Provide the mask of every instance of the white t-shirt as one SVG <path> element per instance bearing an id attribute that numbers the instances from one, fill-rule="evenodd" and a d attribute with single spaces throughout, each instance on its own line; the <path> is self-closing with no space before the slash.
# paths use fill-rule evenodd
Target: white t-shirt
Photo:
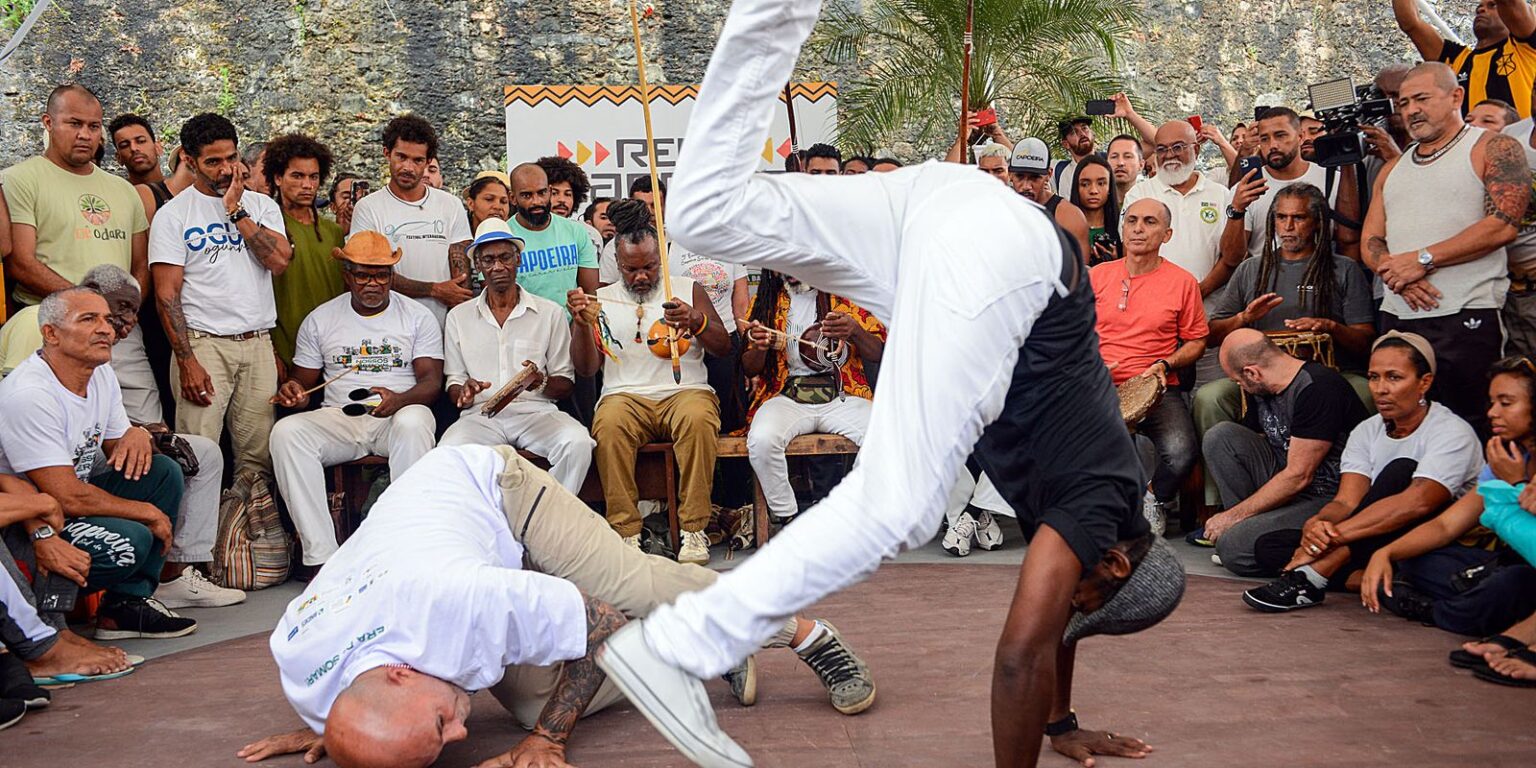
<path id="1" fill-rule="evenodd" d="M 385 664 L 402 664 L 472 692 L 497 684 L 510 664 L 548 665 L 586 655 L 587 629 L 584 601 L 575 584 L 522 568 L 523 548 L 513 536 L 503 510 L 497 477 L 506 464 L 489 446 L 435 448 L 392 483 L 359 527 L 301 594 L 288 604 L 269 641 L 286 698 L 314 731 L 322 733 L 332 702 L 362 673 Z"/>
<path id="2" fill-rule="evenodd" d="M 367 230 L 385 235 L 394 247 L 402 249 L 402 258 L 395 268 L 398 274 L 408 279 L 434 283 L 452 278 L 448 256 L 450 244 L 473 240 L 473 235 L 463 203 L 452 194 L 430 187 L 423 187 L 428 194 L 417 202 L 407 202 L 400 199 L 387 187 L 366 196 L 355 205 L 349 236 Z M 448 309 L 435 299 L 425 298 L 416 300 L 432 311 L 440 327 Z"/>
<path id="3" fill-rule="evenodd" d="M 790 301 L 786 320 L 787 332 L 793 336 L 802 337 L 810 327 L 819 320 L 817 309 L 819 292 L 815 290 L 798 291 L 786 286 Z M 788 374 L 792 376 L 804 376 L 817 375 L 824 372 L 815 371 L 806 365 L 798 350 L 798 344 L 791 342 L 786 345 L 785 356 Z"/>
<path id="4" fill-rule="evenodd" d="M 503 325 L 498 325 L 487 303 L 487 293 L 453 308 L 448 314 L 445 327 L 445 388 L 472 378 L 491 383 L 464 412 L 476 411 L 502 387 L 523 369 L 523 360 L 532 361 L 547 378 L 557 376 L 574 380 L 574 368 L 570 353 L 571 332 L 564 307 L 522 289 L 519 301 Z M 553 402 L 542 389 L 520 393 L 514 402 Z"/>
<path id="5" fill-rule="evenodd" d="M 123 408 L 117 379 L 110 365 L 104 364 L 95 368 L 87 384 L 87 396 L 82 398 L 64 387 L 40 355 L 32 355 L 14 369 L 0 384 L 0 459 L 0 473 L 19 475 L 42 468 L 69 466 L 82 482 L 107 469 L 102 441 L 120 438 L 131 425 Z"/>
<path id="6" fill-rule="evenodd" d="M 1423 422 L 1409 436 L 1399 439 L 1388 436 L 1383 418 L 1377 414 L 1362 422 L 1352 430 L 1341 457 L 1340 472 L 1365 476 L 1372 480 L 1392 461 L 1402 458 L 1411 459 L 1418 463 L 1413 477 L 1433 480 L 1446 488 L 1456 499 L 1473 487 L 1484 462 L 1482 446 L 1470 425 L 1443 405 L 1432 402 Z"/>
<path id="7" fill-rule="evenodd" d="M 684 389 L 710 390 L 703 346 L 698 339 L 690 339 L 687 351 L 680 354 L 681 384 L 673 381 L 670 357 L 659 357 L 652 353 L 647 342 L 650 330 L 664 315 L 662 304 L 668 299 L 659 285 L 638 315 L 634 297 L 623 284 L 603 286 L 597 294 L 613 340 L 612 351 L 618 356 L 618 362 L 603 357 L 603 389 L 600 400 L 614 394 L 626 394 L 654 400 L 664 399 Z M 675 276 L 672 282 L 674 296 L 685 297 L 693 296 L 693 282 L 689 277 Z M 635 343 L 637 332 L 641 341 Z"/>
<path id="8" fill-rule="evenodd" d="M 1182 194 L 1157 177 L 1139 181 L 1127 194 L 1121 210 L 1127 210 L 1132 203 L 1145 198 L 1153 198 L 1166 204 L 1172 212 L 1172 238 L 1161 249 L 1162 256 L 1190 273 L 1199 281 L 1208 275 L 1219 256 L 1221 235 L 1227 223 L 1225 211 L 1231 201 L 1232 191 L 1204 171 L 1200 171 L 1196 182 L 1187 194 Z"/>
<path id="9" fill-rule="evenodd" d="M 668 254 L 669 270 L 673 276 L 689 277 L 702 286 L 728 330 L 734 330 L 736 326 L 732 302 L 735 280 L 749 276 L 746 268 L 694 253 L 669 242 Z M 619 282 L 621 278 L 618 268 L 616 255 L 617 237 L 601 247 L 599 259 L 599 282 L 603 285 L 611 285 Z"/>
<path id="10" fill-rule="evenodd" d="M 277 318 L 270 271 L 257 260 L 234 225 L 230 225 L 222 198 L 204 194 L 190 186 L 157 211 L 150 231 L 149 264 L 169 264 L 184 267 L 181 301 L 189 328 L 218 335 L 231 335 L 275 327 Z M 241 197 L 242 205 L 256 224 L 283 236 L 286 232 L 280 209 L 272 198 L 247 189 Z"/>
<path id="11" fill-rule="evenodd" d="M 302 323 L 297 334 L 293 361 L 296 366 L 322 370 L 322 379 L 329 380 L 355 364 L 358 370 L 328 385 L 325 390 L 324 406 L 342 407 L 352 402 L 348 394 L 358 388 L 382 387 L 398 393 L 411 389 L 417 382 L 412 363 L 419 358 L 443 359 L 443 337 L 439 326 L 431 312 L 400 294 L 391 292 L 388 306 L 381 313 L 365 317 L 358 314 L 351 305 L 351 293 L 345 293 L 317 307 Z"/>
<path id="12" fill-rule="evenodd" d="M 1249 234 L 1249 257 L 1262 257 L 1265 232 L 1267 228 L 1269 211 L 1278 192 L 1285 187 L 1300 183 L 1311 184 L 1321 191 L 1327 192 L 1327 169 L 1317 164 L 1308 163 L 1307 169 L 1301 176 L 1291 180 L 1277 180 L 1272 176 L 1270 168 L 1266 165 L 1262 171 L 1268 185 L 1266 192 L 1246 208 L 1244 225 Z M 1339 185 L 1337 179 L 1329 197 L 1330 205 L 1336 204 Z"/>

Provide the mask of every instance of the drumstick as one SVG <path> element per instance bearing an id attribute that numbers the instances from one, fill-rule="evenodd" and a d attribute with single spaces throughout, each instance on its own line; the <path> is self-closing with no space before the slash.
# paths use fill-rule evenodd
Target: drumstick
<path id="1" fill-rule="evenodd" d="M 358 370 L 361 364 L 354 364 L 333 377 L 305 390 L 299 394 L 300 397 L 307 396 L 339 380 L 345 376 Z M 277 404 L 279 396 L 275 395 L 269 399 L 269 404 Z"/>

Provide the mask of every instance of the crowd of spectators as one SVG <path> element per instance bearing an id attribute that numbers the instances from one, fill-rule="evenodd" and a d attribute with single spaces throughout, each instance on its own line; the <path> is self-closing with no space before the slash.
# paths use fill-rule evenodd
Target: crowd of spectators
<path id="1" fill-rule="evenodd" d="M 0 333 L 0 640 L 0 720 L 48 700 L 32 682 L 126 674 L 134 659 L 72 632 L 64 614 L 85 595 L 95 640 L 183 637 L 198 627 L 177 609 L 238 604 L 216 537 L 240 478 L 271 478 L 298 545 L 292 577 L 309 580 L 338 548 L 326 468 L 377 455 L 397 477 L 436 445 L 509 445 L 542 458 L 560 485 L 578 493 L 594 473 L 602 491 L 592 502 L 629 546 L 660 552 L 668 545 L 646 529 L 640 454 L 649 442 L 671 442 L 678 479 L 679 561 L 707 564 L 712 543 L 743 538 L 751 469 L 773 522 L 785 526 L 837 477 L 842 464 L 813 459 L 798 483 L 785 454 L 794 436 L 823 432 L 863 440 L 887 329 L 864 308 L 794 278 L 671 247 L 665 276 L 655 210 L 666 210 L 666 184 L 636 177 L 622 199 L 595 197 L 582 167 L 559 157 L 530 158 L 507 169 L 465 173 L 461 191 L 446 190 L 436 129 L 419 115 L 403 114 L 380 130 L 380 166 L 345 169 L 319 139 L 294 132 L 250 143 L 226 117 L 201 113 L 180 126 L 171 152 L 148 118 L 129 113 L 110 119 L 91 90 L 71 83 L 51 92 L 42 117 L 48 148 L 0 175 L 0 244 L 10 316 Z M 1226 134 L 1196 117 L 1152 124 L 1120 93 L 1109 116 L 1065 115 L 1056 136 L 1010 138 L 999 120 L 981 124 L 944 159 L 972 164 L 1044 210 L 1071 238 L 1090 269 L 1102 356 L 1115 384 L 1161 393 L 1131 424 L 1147 481 L 1142 510 L 1160 536 L 1171 524 L 1231 573 L 1269 580 L 1241 594 L 1260 613 L 1320 606 L 1330 593 L 1357 592 L 1363 605 L 1480 639 L 1450 659 L 1495 682 L 1536 686 L 1536 571 L 1526 557 L 1536 493 L 1494 494 L 1531 478 L 1536 448 L 1536 138 L 1530 113 L 1536 74 L 1536 14 L 1521 0 L 1479 2 L 1473 48 L 1440 38 L 1407 0 L 1393 0 L 1398 22 L 1426 61 L 1384 68 L 1373 80 L 1396 106 L 1391 119 L 1360 127 L 1364 172 L 1318 163 L 1325 124 L 1309 112 L 1273 105 Z M 1011 514 L 975 466 L 959 481 L 943 544 L 955 556 L 1002 545 L 997 516 Z M 793 169 L 818 177 L 896 171 L 900 161 L 818 144 L 791 159 Z M 744 436 L 747 463 L 720 459 L 719 436 Z M 1101 146 L 1099 130 L 1130 126 Z M 108 145 L 122 175 L 102 167 Z"/>

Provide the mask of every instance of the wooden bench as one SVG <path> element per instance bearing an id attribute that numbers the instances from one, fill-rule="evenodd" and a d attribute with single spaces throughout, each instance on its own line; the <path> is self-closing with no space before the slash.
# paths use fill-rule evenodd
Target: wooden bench
<path id="1" fill-rule="evenodd" d="M 640 449 L 636 471 L 636 480 L 641 498 L 659 498 L 664 500 L 673 552 L 679 550 L 680 538 L 676 462 L 671 443 L 648 443 Z M 362 504 L 366 499 L 369 488 L 363 470 L 368 467 L 387 466 L 388 458 L 371 455 L 328 467 L 331 480 L 331 513 L 338 541 L 343 543 L 362 521 Z M 858 444 L 839 435 L 815 433 L 795 437 L 786 449 L 786 456 L 851 455 L 858 453 Z M 753 475 L 753 516 L 756 546 L 762 546 L 771 536 L 768 507 L 759 483 Z M 717 458 L 745 459 L 748 455 L 746 437 L 721 436 L 718 443 Z M 594 463 L 577 495 L 585 502 L 591 503 L 604 501 L 600 480 Z M 519 454 L 547 471 L 549 464 L 544 458 L 521 450 Z"/>

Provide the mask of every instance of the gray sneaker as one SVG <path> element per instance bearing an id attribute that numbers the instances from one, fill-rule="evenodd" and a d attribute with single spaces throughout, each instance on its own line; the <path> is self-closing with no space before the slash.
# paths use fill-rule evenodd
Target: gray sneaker
<path id="1" fill-rule="evenodd" d="M 876 697 L 876 685 L 866 664 L 847 646 L 834 626 L 823 620 L 817 621 L 827 630 L 809 649 L 796 653 L 819 677 L 827 689 L 832 706 L 842 714 L 853 715 L 863 712 L 873 705 Z"/>
<path id="2" fill-rule="evenodd" d="M 688 673 L 665 662 L 650 648 L 644 636 L 643 621 L 633 621 L 610 636 L 598 653 L 596 662 L 626 697 L 669 742 L 691 761 L 704 768 L 752 768 L 752 758 L 719 727 L 702 682 Z"/>
<path id="3" fill-rule="evenodd" d="M 733 695 L 743 707 L 750 707 L 755 704 L 757 696 L 757 667 L 755 655 L 749 657 L 744 661 L 721 676 L 729 685 Z"/>

